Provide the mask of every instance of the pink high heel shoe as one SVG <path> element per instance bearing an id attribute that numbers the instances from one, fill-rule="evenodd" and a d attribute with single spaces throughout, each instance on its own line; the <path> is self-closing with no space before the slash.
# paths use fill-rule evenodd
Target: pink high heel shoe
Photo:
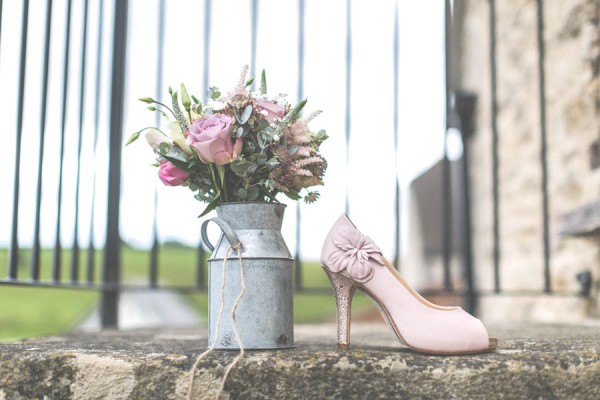
<path id="1" fill-rule="evenodd" d="M 331 281 L 336 301 L 337 315 L 338 347 L 343 350 L 348 349 L 350 341 L 350 314 L 352 297 L 356 289 L 360 289 L 374 301 L 391 327 L 400 342 L 418 352 L 439 355 L 472 354 L 493 351 L 497 348 L 497 338 L 490 338 L 482 322 L 459 307 L 445 307 L 436 305 L 426 300 L 407 284 L 400 275 L 382 255 L 381 250 L 366 236 L 359 231 L 346 215 L 342 215 L 330 230 L 323 247 L 321 258 L 322 266 Z"/>

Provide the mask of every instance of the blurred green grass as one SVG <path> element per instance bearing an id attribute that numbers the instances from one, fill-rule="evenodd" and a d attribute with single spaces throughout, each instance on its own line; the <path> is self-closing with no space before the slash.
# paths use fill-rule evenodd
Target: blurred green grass
<path id="1" fill-rule="evenodd" d="M 72 329 L 95 307 L 100 294 L 94 290 L 74 289 L 41 288 L 0 284 L 0 340 L 11 340 L 59 333 Z M 316 262 L 305 262 L 302 271 L 304 288 L 326 288 L 323 292 L 316 293 L 306 292 L 296 292 L 294 299 L 294 319 L 296 323 L 317 323 L 325 321 L 335 321 L 335 302 L 326 276 Z M 197 250 L 174 244 L 166 244 L 159 250 L 159 281 L 161 285 L 193 286 L 196 280 L 196 272 L 195 267 Z M 122 281 L 126 283 L 144 285 L 148 280 L 150 256 L 149 252 L 124 246 L 122 254 Z M 184 299 L 206 320 L 208 304 L 207 292 L 189 292 L 183 294 Z M 51 277 L 52 251 L 46 248 L 41 255 L 40 281 L 49 282 Z M 31 260 L 31 251 L 23 248 L 19 253 L 19 277 L 25 280 L 29 278 L 29 267 Z M 69 266 L 71 261 L 71 250 L 64 250 L 61 254 L 62 275 L 61 282 L 68 283 L 70 278 Z M 353 312 L 360 312 L 372 306 L 370 301 L 358 292 L 353 301 Z M 0 248 L 0 278 L 8 277 L 8 251 Z M 87 252 L 82 250 L 80 256 L 79 281 L 83 287 L 86 274 L 85 268 Z M 101 251 L 95 253 L 95 280 L 99 280 L 102 258 Z"/>

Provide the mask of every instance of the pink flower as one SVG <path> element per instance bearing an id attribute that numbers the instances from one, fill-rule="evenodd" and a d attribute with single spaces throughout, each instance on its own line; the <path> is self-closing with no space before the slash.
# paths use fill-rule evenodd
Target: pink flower
<path id="1" fill-rule="evenodd" d="M 188 135 L 186 141 L 198 154 L 201 161 L 205 163 L 214 163 L 218 165 L 228 164 L 237 158 L 241 152 L 243 142 L 241 138 L 236 139 L 235 144 L 232 141 L 230 134 L 231 127 L 235 121 L 232 117 L 222 114 L 212 114 L 207 117 L 197 120 L 190 126 Z"/>
<path id="2" fill-rule="evenodd" d="M 178 168 L 169 161 L 164 161 L 160 164 L 159 171 L 159 178 L 165 185 L 170 186 L 178 186 L 184 183 L 187 178 L 189 177 L 189 173 Z"/>
<path id="3" fill-rule="evenodd" d="M 336 232 L 332 240 L 336 248 L 332 253 L 328 264 L 333 272 L 341 272 L 345 270 L 345 273 L 358 282 L 365 282 L 371 279 L 373 275 L 373 268 L 376 266 L 382 266 L 385 262 L 378 246 L 367 237 L 357 230 L 343 229 Z"/>
<path id="4" fill-rule="evenodd" d="M 284 118 L 284 108 L 276 103 L 266 100 L 260 100 L 254 102 L 254 106 L 265 118 L 270 124 L 273 124 L 275 117 Z"/>

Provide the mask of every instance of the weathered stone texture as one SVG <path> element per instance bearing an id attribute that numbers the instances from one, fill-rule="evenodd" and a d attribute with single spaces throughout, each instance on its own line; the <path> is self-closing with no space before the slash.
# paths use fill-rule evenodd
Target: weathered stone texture
<path id="1" fill-rule="evenodd" d="M 544 1 L 545 88 L 550 238 L 551 278 L 553 290 L 576 293 L 579 287 L 574 275 L 584 270 L 591 270 L 596 280 L 600 277 L 600 245 L 591 241 L 560 237 L 560 215 L 600 198 L 600 168 L 592 169 L 590 165 L 590 145 L 600 138 L 600 115 L 594 108 L 600 92 L 598 70 L 594 65 L 600 61 L 600 30 L 595 20 L 598 7 L 595 0 L 574 0 L 570 1 Z M 496 48 L 498 131 L 501 286 L 503 290 L 540 290 L 543 286 L 542 184 L 539 61 L 537 38 L 537 9 L 535 0 L 496 1 Z M 472 199 L 473 207 L 474 253 L 479 289 L 493 288 L 492 157 L 490 35 L 489 2 L 471 0 L 464 2 L 465 14 L 461 37 L 461 88 L 478 94 L 476 132 L 470 143 Z"/>
<path id="2" fill-rule="evenodd" d="M 233 370 L 226 383 L 222 398 L 239 399 L 438 399 L 461 398 L 477 399 L 502 398 L 594 399 L 600 397 L 600 326 L 532 325 L 505 325 L 500 329 L 490 329 L 490 333 L 499 338 L 499 348 L 495 353 L 464 356 L 431 356 L 418 354 L 400 346 L 385 324 L 356 324 L 353 328 L 353 343 L 349 351 L 340 351 L 335 344 L 335 327 L 331 325 L 298 326 L 296 330 L 298 340 L 296 349 L 273 351 L 249 351 Z M 0 345 L 0 399 L 101 399 L 186 399 L 191 367 L 198 355 L 205 349 L 206 331 L 138 331 L 120 333 L 112 332 L 33 339 L 25 342 Z M 193 392 L 193 399 L 213 399 L 217 393 L 226 367 L 238 353 L 234 351 L 215 351 L 200 363 L 196 371 Z"/>

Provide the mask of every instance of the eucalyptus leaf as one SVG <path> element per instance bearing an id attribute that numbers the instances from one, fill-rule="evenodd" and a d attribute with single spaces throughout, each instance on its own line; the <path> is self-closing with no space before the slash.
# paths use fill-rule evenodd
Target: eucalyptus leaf
<path id="1" fill-rule="evenodd" d="M 166 142 L 163 142 L 158 145 L 158 150 L 161 155 L 168 155 L 168 154 L 172 148 L 172 146 L 171 144 Z"/>
<path id="2" fill-rule="evenodd" d="M 262 134 L 258 134 L 260 135 L 257 135 L 257 140 L 258 144 L 261 149 L 264 149 L 266 145 L 266 143 L 264 139 Z"/>
<path id="3" fill-rule="evenodd" d="M 238 197 L 243 200 L 247 198 L 248 193 L 247 192 L 244 188 L 239 188 L 237 192 Z"/>
<path id="4" fill-rule="evenodd" d="M 240 120 L 241 119 L 239 113 L 238 109 L 236 107 L 232 107 L 232 111 L 235 117 L 237 122 L 240 123 L 241 123 Z"/>
<path id="5" fill-rule="evenodd" d="M 265 119 L 259 119 L 257 123 L 258 127 L 258 130 L 261 130 L 266 128 L 269 127 L 269 122 Z"/>
<path id="6" fill-rule="evenodd" d="M 230 164 L 230 167 L 233 172 L 237 174 L 245 174 L 251 164 L 250 162 L 246 160 L 239 159 L 234 161 L 234 162 Z"/>
<path id="7" fill-rule="evenodd" d="M 293 144 L 288 147 L 288 153 L 291 157 L 292 156 L 298 151 L 299 147 L 298 145 Z"/>
<path id="8" fill-rule="evenodd" d="M 258 167 L 259 166 L 255 163 L 250 163 L 247 168 L 246 172 L 247 174 L 251 174 L 255 172 Z"/>
<path id="9" fill-rule="evenodd" d="M 239 127 L 236 132 L 236 136 L 237 138 L 241 138 L 244 134 L 244 130 L 245 131 L 243 127 Z"/>
<path id="10" fill-rule="evenodd" d="M 245 140 L 244 143 L 244 147 L 247 154 L 251 154 L 255 153 L 256 149 L 256 145 L 253 141 L 247 140 Z"/>
<path id="11" fill-rule="evenodd" d="M 240 117 L 239 123 L 240 122 L 241 124 L 245 124 L 251 116 L 253 109 L 252 105 L 248 104 L 244 109 Z"/>
<path id="12" fill-rule="evenodd" d="M 247 193 L 247 200 L 252 201 L 256 200 L 258 197 L 260 192 L 258 187 L 254 186 L 250 187 L 249 186 Z"/>

